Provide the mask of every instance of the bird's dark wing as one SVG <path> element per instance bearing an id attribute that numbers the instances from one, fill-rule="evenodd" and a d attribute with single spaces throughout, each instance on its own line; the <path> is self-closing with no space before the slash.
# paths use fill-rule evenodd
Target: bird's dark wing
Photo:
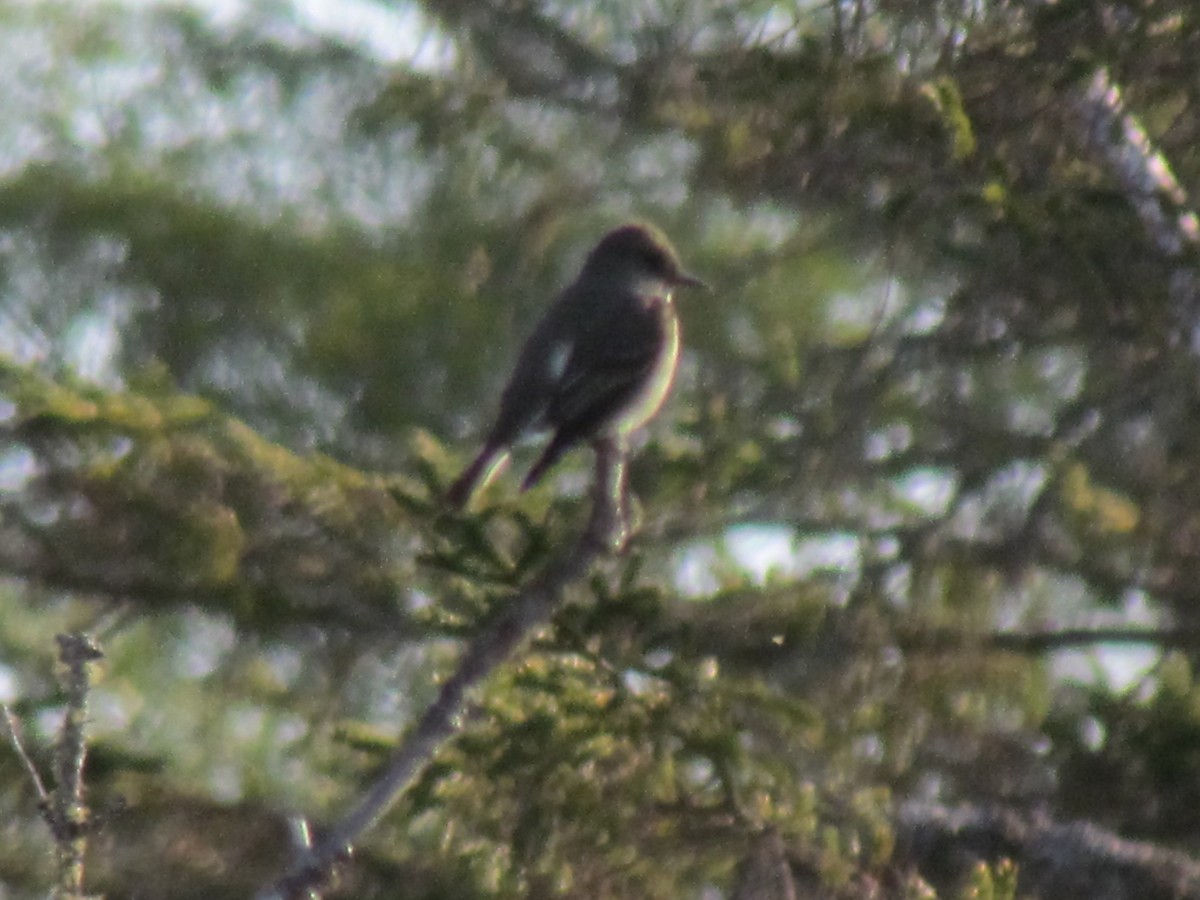
<path id="1" fill-rule="evenodd" d="M 635 306 L 631 304 L 617 314 L 608 316 L 601 326 L 581 329 L 561 377 L 554 386 L 545 415 L 546 421 L 566 438 L 583 439 L 590 437 L 643 387 L 653 371 L 663 349 L 666 330 L 661 311 L 639 303 Z"/>
<path id="2" fill-rule="evenodd" d="M 526 433 L 547 424 L 547 413 L 557 386 L 564 373 L 563 368 L 573 351 L 571 313 L 567 297 L 561 297 L 549 309 L 529 336 L 519 354 L 509 381 L 502 394 L 499 413 L 488 442 L 500 446 L 509 446 Z"/>
<path id="3" fill-rule="evenodd" d="M 581 340 L 568 361 L 548 407 L 545 421 L 556 429 L 553 437 L 522 483 L 522 491 L 534 485 L 561 456 L 577 443 L 594 438 L 610 425 L 634 399 L 652 377 L 663 350 L 665 325 L 660 318 L 630 330 L 612 329 L 607 336 L 620 340 L 606 341 Z"/>

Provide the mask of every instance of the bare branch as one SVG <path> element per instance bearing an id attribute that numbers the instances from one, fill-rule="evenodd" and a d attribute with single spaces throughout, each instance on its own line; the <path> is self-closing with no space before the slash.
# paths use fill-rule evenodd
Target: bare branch
<path id="1" fill-rule="evenodd" d="M 81 634 L 61 634 L 57 636 L 60 662 L 64 668 L 62 679 L 66 694 L 66 710 L 58 740 L 56 766 L 58 782 L 52 796 L 53 815 L 56 825 L 56 840 L 58 884 L 55 896 L 69 900 L 84 897 L 83 878 L 90 813 L 85 803 L 83 771 L 87 748 L 85 731 L 90 680 L 88 664 L 102 658 L 102 654 L 89 638 Z"/>
<path id="2" fill-rule="evenodd" d="M 1174 262 L 1169 281 L 1169 291 L 1179 339 L 1186 341 L 1194 353 L 1200 353 L 1200 323 L 1195 319 L 1200 311 L 1200 281 L 1194 266 L 1187 258 L 1200 250 L 1200 218 L 1188 205 L 1188 196 L 1176 179 L 1167 160 L 1155 149 L 1140 122 L 1125 110 L 1120 87 L 1112 82 L 1107 68 L 1098 68 L 1084 91 L 1077 92 L 1074 105 L 1084 132 L 1084 141 L 1088 149 L 1100 157 L 1119 183 L 1154 244 L 1163 257 Z"/>

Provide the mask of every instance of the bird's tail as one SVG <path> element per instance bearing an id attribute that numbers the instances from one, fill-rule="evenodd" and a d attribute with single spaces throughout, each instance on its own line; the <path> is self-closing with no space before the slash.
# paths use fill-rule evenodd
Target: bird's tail
<path id="1" fill-rule="evenodd" d="M 495 476 L 507 460 L 509 455 L 502 447 L 487 443 L 472 462 L 448 489 L 445 499 L 448 506 L 453 509 L 463 509 L 478 490 L 486 486 Z"/>

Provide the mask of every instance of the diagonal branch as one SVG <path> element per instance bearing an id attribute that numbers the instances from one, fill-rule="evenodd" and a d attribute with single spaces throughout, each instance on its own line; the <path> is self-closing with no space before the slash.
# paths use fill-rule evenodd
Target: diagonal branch
<path id="1" fill-rule="evenodd" d="M 1107 68 L 1098 68 L 1086 88 L 1075 93 L 1073 103 L 1086 147 L 1098 157 L 1117 180 L 1159 253 L 1172 264 L 1169 289 L 1177 337 L 1188 344 L 1194 354 L 1200 353 L 1200 324 L 1196 320 L 1200 309 L 1200 278 L 1194 264 L 1200 245 L 1200 219 L 1189 205 L 1187 194 L 1175 177 L 1167 160 L 1154 147 L 1140 122 L 1125 109 L 1120 87 L 1112 82 Z"/>
<path id="2" fill-rule="evenodd" d="M 290 869 L 278 881 L 258 894 L 259 900 L 282 900 L 318 896 L 338 863 L 346 859 L 359 839 L 385 816 L 440 747 L 460 728 L 469 704 L 468 692 L 481 683 L 521 645 L 534 629 L 548 620 L 560 603 L 567 588 L 585 576 L 595 561 L 608 552 L 622 549 L 628 536 L 625 515 L 625 466 L 622 446 L 607 441 L 596 443 L 596 471 L 590 521 L 582 536 L 562 557 L 550 564 L 543 574 L 508 603 L 503 610 L 467 647 L 453 675 L 444 683 L 435 701 L 426 709 L 415 728 L 392 755 L 380 777 L 338 823 L 310 846 L 306 836 Z"/>

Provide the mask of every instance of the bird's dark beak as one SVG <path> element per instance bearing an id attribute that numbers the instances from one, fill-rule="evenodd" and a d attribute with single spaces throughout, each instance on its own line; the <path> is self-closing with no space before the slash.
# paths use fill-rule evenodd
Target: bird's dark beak
<path id="1" fill-rule="evenodd" d="M 708 290 L 709 286 L 706 282 L 688 273 L 680 271 L 676 274 L 673 280 L 676 285 L 703 289 Z"/>

